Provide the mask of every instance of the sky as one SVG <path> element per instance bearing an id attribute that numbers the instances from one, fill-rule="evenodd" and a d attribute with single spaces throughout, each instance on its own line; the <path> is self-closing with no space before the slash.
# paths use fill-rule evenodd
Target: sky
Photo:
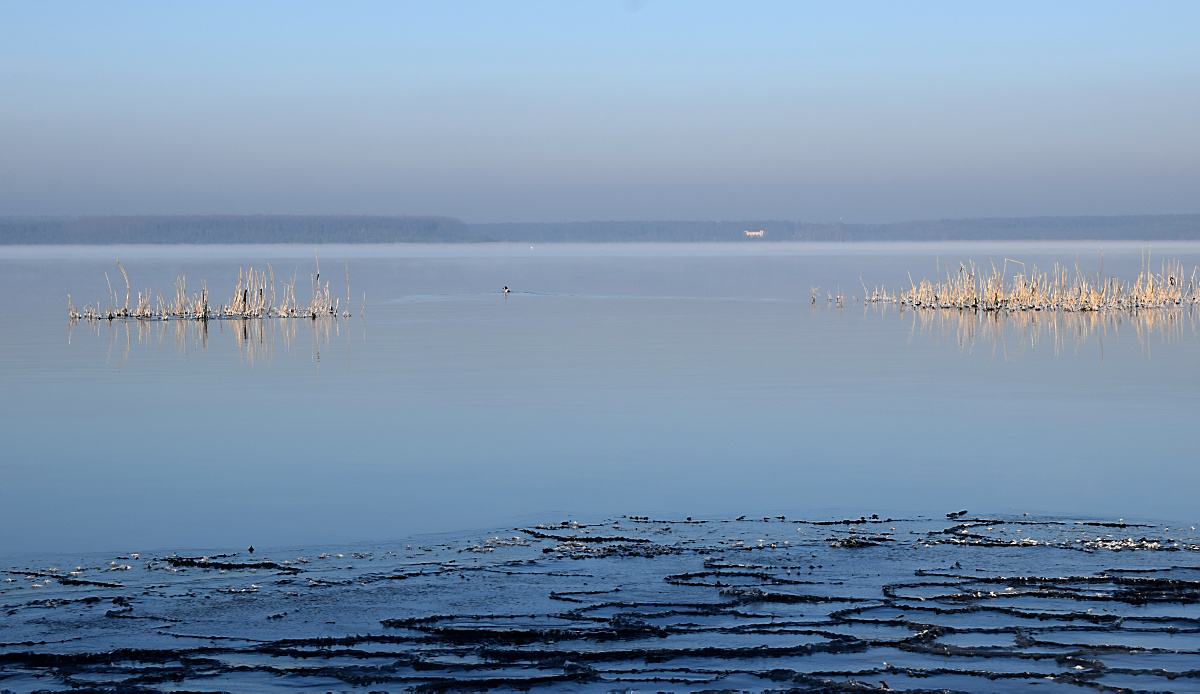
<path id="1" fill-rule="evenodd" d="M 155 214 L 436 214 L 477 222 L 648 220 L 777 220 L 871 222 L 991 216 L 1196 213 L 1200 206 L 1200 2 L 727 2 L 632 0 L 577 2 L 307 2 L 79 3 L 0 0 L 0 215 Z"/>

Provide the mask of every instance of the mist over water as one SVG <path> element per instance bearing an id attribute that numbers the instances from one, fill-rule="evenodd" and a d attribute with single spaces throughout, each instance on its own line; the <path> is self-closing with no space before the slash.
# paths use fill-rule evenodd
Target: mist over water
<path id="1" fill-rule="evenodd" d="M 1194 424 L 1200 390 L 1198 315 L 1188 310 L 1131 315 L 1033 314 L 1006 317 L 863 306 L 861 282 L 900 289 L 950 263 L 1014 259 L 1046 268 L 1055 261 L 1097 272 L 1101 250 L 1093 244 L 488 245 L 467 246 L 332 246 L 319 248 L 322 277 L 341 298 L 348 264 L 350 317 L 318 320 L 68 323 L 65 304 L 104 301 L 119 257 L 136 289 L 167 287 L 186 271 L 190 287 L 204 278 L 215 301 L 228 300 L 240 268 L 272 266 L 277 278 L 297 276 L 297 296 L 304 301 L 314 267 L 311 247 L 0 248 L 0 289 L 6 297 L 0 334 L 1 426 L 0 553 L 268 545 L 388 539 L 426 532 L 492 527 L 528 520 L 640 515 L 695 516 L 861 514 L 1020 513 L 1197 521 Z M 1147 263 L 1142 245 L 1105 244 L 1103 273 L 1131 278 Z M 1149 268 L 1165 257 L 1200 265 L 1200 243 L 1154 246 Z M 841 309 L 826 299 L 840 290 L 847 297 Z"/>

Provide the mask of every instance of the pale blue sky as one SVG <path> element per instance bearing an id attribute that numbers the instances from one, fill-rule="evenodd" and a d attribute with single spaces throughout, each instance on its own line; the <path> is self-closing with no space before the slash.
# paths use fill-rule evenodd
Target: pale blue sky
<path id="1" fill-rule="evenodd" d="M 476 222 L 641 219 L 760 219 L 884 221 L 948 217 L 1200 212 L 1200 2 L 1008 2 L 613 2 L 105 3 L 0 2 L 0 214 L 243 213 L 445 214 Z"/>

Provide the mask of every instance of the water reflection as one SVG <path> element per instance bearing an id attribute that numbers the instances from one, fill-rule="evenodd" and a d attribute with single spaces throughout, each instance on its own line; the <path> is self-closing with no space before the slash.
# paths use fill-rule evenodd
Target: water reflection
<path id="1" fill-rule="evenodd" d="M 172 320 L 68 321 L 68 344 L 75 343 L 82 332 L 108 342 L 107 362 L 112 362 L 115 354 L 121 369 L 127 364 L 134 346 L 153 348 L 160 353 L 165 347 L 173 346 L 175 351 L 184 356 L 209 349 L 211 340 L 228 341 L 230 334 L 236 347 L 239 360 L 251 363 L 273 360 L 279 354 L 296 354 L 305 339 L 309 340 L 313 362 L 319 362 L 323 351 L 345 332 L 347 362 L 350 350 L 349 318 L 323 317 L 316 319 L 283 317 L 266 319 Z M 365 338 L 365 321 L 362 334 Z"/>
<path id="2" fill-rule="evenodd" d="M 994 354 L 1008 358 L 1026 349 L 1050 349 L 1056 357 L 1069 350 L 1075 352 L 1094 341 L 1103 360 L 1104 340 L 1118 340 L 1122 334 L 1134 335 L 1148 358 L 1150 346 L 1156 342 L 1167 343 L 1196 338 L 1200 333 L 1200 312 L 1193 306 L 1126 311 L 973 311 L 969 310 L 897 307 L 884 304 L 867 305 L 864 310 L 880 314 L 894 313 L 910 320 L 910 341 L 918 333 L 934 338 L 939 345 L 944 341 L 950 342 L 963 351 L 972 351 L 978 347 L 990 348 Z"/>
<path id="3" fill-rule="evenodd" d="M 1171 343 L 1200 337 L 1200 308 L 1188 306 L 1127 311 L 981 311 L 912 307 L 886 303 L 868 303 L 863 306 L 863 316 L 895 317 L 907 322 L 910 345 L 918 334 L 932 339 L 937 348 L 947 342 L 962 351 L 989 349 L 995 357 L 1012 358 L 1027 350 L 1048 350 L 1055 356 L 1078 351 L 1092 343 L 1104 358 L 1105 341 L 1118 341 L 1123 335 L 1135 337 L 1147 358 L 1154 343 Z M 76 341 L 82 332 L 107 341 L 107 363 L 116 360 L 119 367 L 125 367 L 135 345 L 154 348 L 158 352 L 171 345 L 178 354 L 185 356 L 233 341 L 239 360 L 247 363 L 268 362 L 282 355 L 299 355 L 307 345 L 312 361 L 318 364 L 331 347 L 345 339 L 345 359 L 349 363 L 351 347 L 351 318 L 331 317 L 316 318 L 244 318 L 203 321 L 189 320 L 154 320 L 68 321 L 68 343 Z M 363 340 L 366 336 L 365 319 L 358 318 L 362 325 L 352 328 Z"/>

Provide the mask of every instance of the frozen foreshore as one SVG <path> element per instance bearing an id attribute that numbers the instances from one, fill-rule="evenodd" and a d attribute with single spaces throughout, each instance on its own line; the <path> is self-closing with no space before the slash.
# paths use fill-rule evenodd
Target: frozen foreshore
<path id="1" fill-rule="evenodd" d="M 577 691 L 812 690 L 834 691 L 1083 689 L 1192 690 L 1200 688 L 1200 545 L 1195 528 L 1053 519 L 950 516 L 935 519 L 866 517 L 825 521 L 772 518 L 659 520 L 626 516 L 595 524 L 557 522 L 478 535 L 466 534 L 348 548 L 263 549 L 200 556 L 129 554 L 88 560 L 47 558 L 9 567 L 0 581 L 0 690 L 372 690 L 548 689 Z"/>

